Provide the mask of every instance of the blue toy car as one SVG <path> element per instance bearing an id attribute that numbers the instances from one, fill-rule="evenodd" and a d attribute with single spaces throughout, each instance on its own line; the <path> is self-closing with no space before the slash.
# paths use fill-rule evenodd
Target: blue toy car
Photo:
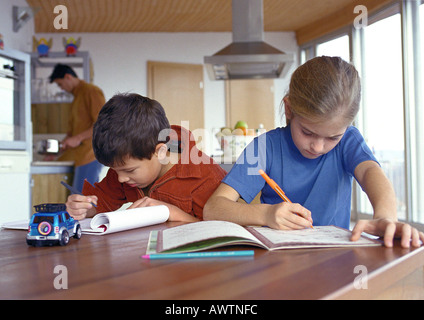
<path id="1" fill-rule="evenodd" d="M 53 204 L 49 203 L 35 206 L 36 212 L 31 218 L 26 239 L 27 244 L 35 246 L 54 245 L 59 244 L 63 246 L 68 244 L 71 236 L 77 239 L 80 239 L 82 234 L 81 227 L 79 221 L 73 219 L 66 211 L 66 204 Z"/>

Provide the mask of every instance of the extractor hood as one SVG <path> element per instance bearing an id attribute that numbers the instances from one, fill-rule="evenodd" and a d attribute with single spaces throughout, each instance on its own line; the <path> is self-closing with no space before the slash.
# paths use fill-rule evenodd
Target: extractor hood
<path id="1" fill-rule="evenodd" d="M 248 79 L 279 78 L 283 77 L 287 74 L 288 70 L 294 61 L 294 54 L 285 53 L 271 46 L 263 41 L 264 36 L 263 19 L 263 5 L 262 0 L 232 0 L 232 26 L 233 42 L 213 55 L 204 57 L 204 61 L 210 78 L 214 80 Z"/>

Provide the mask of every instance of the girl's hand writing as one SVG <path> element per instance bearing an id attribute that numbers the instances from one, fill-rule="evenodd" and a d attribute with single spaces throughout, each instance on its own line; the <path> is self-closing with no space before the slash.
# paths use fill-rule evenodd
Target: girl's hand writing
<path id="1" fill-rule="evenodd" d="M 283 202 L 278 204 L 273 205 L 269 205 L 269 208 L 266 214 L 266 225 L 274 229 L 286 230 L 299 229 L 310 228 L 313 222 L 310 211 L 299 204 L 294 203 Z"/>

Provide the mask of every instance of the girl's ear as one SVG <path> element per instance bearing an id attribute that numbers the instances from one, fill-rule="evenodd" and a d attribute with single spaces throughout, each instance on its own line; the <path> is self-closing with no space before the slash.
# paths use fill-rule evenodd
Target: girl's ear
<path id="1" fill-rule="evenodd" d="M 168 148 L 165 143 L 160 143 L 156 146 L 155 153 L 157 154 L 158 158 L 160 161 L 165 159 L 167 155 L 167 152 Z"/>
<path id="2" fill-rule="evenodd" d="M 290 97 L 286 96 L 283 98 L 285 113 L 285 115 L 286 119 L 290 120 L 292 118 L 292 114 L 289 98 Z"/>

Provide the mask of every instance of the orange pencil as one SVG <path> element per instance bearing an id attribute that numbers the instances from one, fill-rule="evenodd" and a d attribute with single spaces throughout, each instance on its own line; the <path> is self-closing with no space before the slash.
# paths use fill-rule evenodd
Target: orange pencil
<path id="1" fill-rule="evenodd" d="M 259 171 L 260 174 L 271 187 L 274 191 L 275 190 L 278 195 L 286 202 L 292 203 L 290 199 L 286 196 L 284 192 L 273 179 L 271 179 L 261 168 Z M 300 216 L 302 215 L 298 214 L 296 215 Z M 310 227 L 313 228 L 313 226 Z"/>
<path id="2" fill-rule="evenodd" d="M 289 198 L 285 195 L 284 191 L 279 187 L 277 183 L 273 180 L 261 169 L 259 171 L 260 174 L 271 187 L 272 188 L 273 188 L 280 197 L 286 202 L 292 203 Z"/>

